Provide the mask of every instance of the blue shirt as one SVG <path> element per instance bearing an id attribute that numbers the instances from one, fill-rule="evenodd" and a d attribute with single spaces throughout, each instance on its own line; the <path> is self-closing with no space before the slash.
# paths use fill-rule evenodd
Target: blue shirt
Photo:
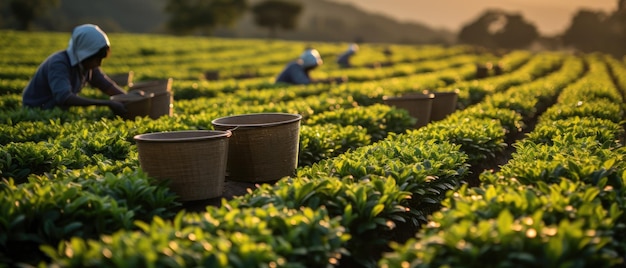
<path id="1" fill-rule="evenodd" d="M 338 64 L 343 67 L 350 67 L 350 63 L 349 61 L 351 56 L 355 54 L 355 52 L 351 50 L 349 50 L 345 52 L 338 56 L 337 61 Z"/>
<path id="2" fill-rule="evenodd" d="M 293 84 L 308 84 L 312 82 L 308 74 L 304 69 L 303 66 L 296 61 L 293 61 L 288 64 L 278 76 L 276 79 L 276 83 L 281 82 Z"/>
<path id="3" fill-rule="evenodd" d="M 25 88 L 22 95 L 22 102 L 24 107 L 38 107 L 44 109 L 51 109 L 57 106 L 63 107 L 66 100 L 72 95 L 78 94 L 87 83 L 94 87 L 103 91 L 115 86 L 113 82 L 109 78 L 104 75 L 99 67 L 85 71 L 82 75 L 79 65 L 71 66 L 69 56 L 66 50 L 55 53 L 48 57 L 38 68 L 34 76 Z"/>

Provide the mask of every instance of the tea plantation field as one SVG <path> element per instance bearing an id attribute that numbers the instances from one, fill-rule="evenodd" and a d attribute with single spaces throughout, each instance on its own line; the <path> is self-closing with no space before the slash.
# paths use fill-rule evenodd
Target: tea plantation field
<path id="1" fill-rule="evenodd" d="M 626 61 L 602 54 L 576 54 L 560 52 L 502 51 L 496 53 L 464 46 L 362 44 L 351 69 L 340 68 L 333 60 L 347 48 L 347 44 L 122 34 L 109 34 L 113 51 L 101 67 L 107 74 L 133 73 L 133 83 L 172 78 L 173 114 L 157 118 L 141 117 L 126 121 L 103 107 L 77 107 L 45 111 L 21 108 L 21 93 L 38 66 L 49 54 L 66 48 L 70 34 L 62 33 L 0 31 L 0 266 L 83 267 L 612 267 L 626 266 L 626 158 L 624 120 L 626 85 Z M 211 121 L 225 116 L 275 112 L 301 115 L 297 170 L 277 181 L 257 183 L 234 197 L 220 198 L 218 204 L 192 211 L 165 182 L 148 176 L 140 166 L 135 135 L 147 133 L 214 129 Z M 424 92 L 458 92 L 457 109 L 445 118 L 430 121 L 385 103 L 385 98 Z M 343 77 L 346 81 L 300 86 L 273 83 L 275 76 L 307 47 L 318 48 L 325 63 L 310 74 L 316 79 Z M 94 98 L 108 98 L 94 88 L 84 88 L 82 95 Z M 394 54 L 383 54 L 388 47 Z"/>

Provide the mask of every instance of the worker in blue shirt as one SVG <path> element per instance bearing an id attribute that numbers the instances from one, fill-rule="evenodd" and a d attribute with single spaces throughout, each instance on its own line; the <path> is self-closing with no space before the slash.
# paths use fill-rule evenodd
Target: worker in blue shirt
<path id="1" fill-rule="evenodd" d="M 309 72 L 324 63 L 319 53 L 316 49 L 307 49 L 302 53 L 298 59 L 289 63 L 276 78 L 276 83 L 303 84 L 309 84 L 314 82 L 310 77 Z"/>
<path id="2" fill-rule="evenodd" d="M 107 57 L 110 51 L 110 43 L 108 37 L 98 26 L 91 24 L 84 24 L 74 28 L 67 49 L 56 52 L 48 57 L 38 68 L 33 77 L 25 88 L 22 95 L 22 103 L 24 107 L 32 107 L 44 109 L 51 109 L 55 107 L 66 109 L 72 106 L 107 106 L 117 115 L 123 115 L 126 111 L 123 103 L 105 99 L 95 99 L 78 96 L 78 94 L 87 83 L 110 96 L 127 93 L 105 75 L 100 68 L 103 58 Z"/>
<path id="3" fill-rule="evenodd" d="M 339 65 L 340 67 L 347 68 L 351 67 L 350 60 L 350 59 L 359 49 L 358 44 L 354 43 L 349 46 L 348 50 L 338 56 L 336 61 Z"/>

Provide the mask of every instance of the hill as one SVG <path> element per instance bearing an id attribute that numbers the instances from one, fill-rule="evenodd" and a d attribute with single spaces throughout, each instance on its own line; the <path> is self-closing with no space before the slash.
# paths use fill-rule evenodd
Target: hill
<path id="1" fill-rule="evenodd" d="M 298 29 L 293 31 L 279 32 L 279 38 L 283 39 L 315 41 L 349 41 L 361 40 L 367 42 L 407 43 L 452 43 L 455 38 L 455 34 L 449 31 L 433 29 L 423 24 L 399 22 L 387 16 L 366 12 L 351 5 L 333 2 L 326 0 L 299 0 L 304 6 L 304 10 L 300 17 Z M 63 0 L 58 8 L 49 12 L 49 16 L 38 23 L 48 30 L 56 30 L 67 31 L 77 24 L 88 22 L 98 24 L 104 29 L 109 32 L 154 33 L 164 33 L 167 14 L 162 11 L 167 0 L 119 0 L 97 1 Z M 267 36 L 267 31 L 254 25 L 251 14 L 248 13 L 233 26 L 216 30 L 216 36 L 231 37 L 259 38 Z M 251 4 L 261 0 L 250 0 Z"/>
<path id="2" fill-rule="evenodd" d="M 305 7 L 299 21 L 299 26 L 296 31 L 278 33 L 281 38 L 298 40 L 349 41 L 362 40 L 368 42 L 413 43 L 450 43 L 454 41 L 456 35 L 448 31 L 439 31 L 422 24 L 414 23 L 402 23 L 383 15 L 368 13 L 349 4 L 338 3 L 325 0 L 300 0 Z M 228 31 L 219 31 L 223 34 L 231 34 L 235 36 L 256 37 L 268 36 L 266 30 L 256 27 L 252 21 L 252 17 L 249 13 L 238 24 L 235 29 Z M 261 0 L 252 0 L 252 4 Z"/>

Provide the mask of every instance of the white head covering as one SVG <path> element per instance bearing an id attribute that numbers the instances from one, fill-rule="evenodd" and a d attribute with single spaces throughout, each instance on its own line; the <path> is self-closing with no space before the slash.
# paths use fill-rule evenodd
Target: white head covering
<path id="1" fill-rule="evenodd" d="M 73 66 L 96 53 L 105 46 L 111 46 L 107 36 L 97 25 L 89 24 L 84 24 L 74 28 L 67 50 L 70 60 L 71 65 Z"/>
<path id="2" fill-rule="evenodd" d="M 350 44 L 350 45 L 348 49 L 348 51 L 355 52 L 356 52 L 360 49 L 359 48 L 358 44 L 354 43 Z"/>
<path id="3" fill-rule="evenodd" d="M 306 68 L 316 66 L 323 64 L 323 62 L 319 53 L 316 49 L 309 49 L 305 51 L 300 55 L 300 60 L 302 64 L 302 66 Z"/>

